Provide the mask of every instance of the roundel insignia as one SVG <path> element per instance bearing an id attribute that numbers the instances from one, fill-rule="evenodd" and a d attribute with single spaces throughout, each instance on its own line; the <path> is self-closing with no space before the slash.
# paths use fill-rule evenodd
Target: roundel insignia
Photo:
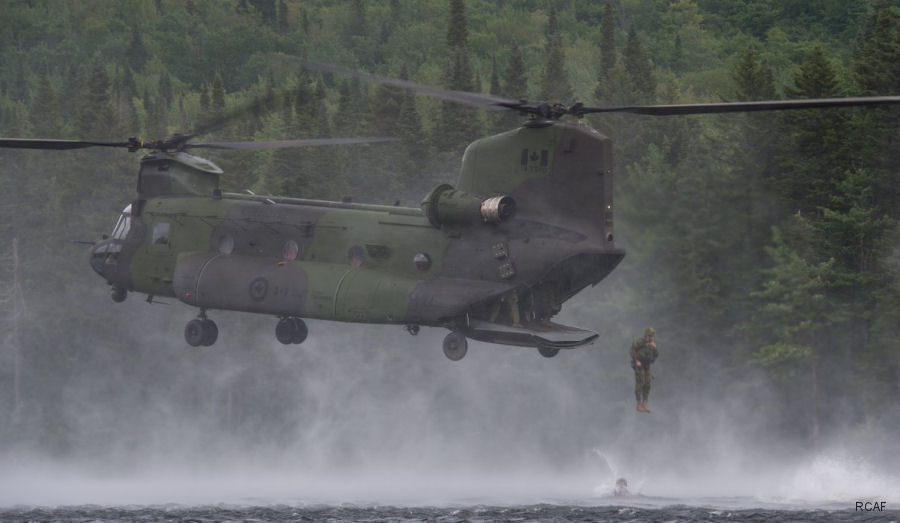
<path id="1" fill-rule="evenodd" d="M 266 279 L 262 277 L 258 277 L 251 282 L 249 288 L 249 294 L 251 298 L 255 301 L 261 301 L 266 297 L 268 289 L 268 283 Z"/>

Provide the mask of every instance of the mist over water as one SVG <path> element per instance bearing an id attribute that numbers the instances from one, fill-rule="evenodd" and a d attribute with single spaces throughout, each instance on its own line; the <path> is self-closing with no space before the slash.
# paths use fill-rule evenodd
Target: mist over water
<path id="1" fill-rule="evenodd" d="M 894 436 L 883 426 L 839 434 L 814 448 L 776 439 L 769 430 L 771 413 L 758 407 L 774 401 L 763 376 L 722 376 L 715 362 L 692 361 L 689 340 L 669 340 L 662 331 L 650 415 L 634 412 L 627 340 L 641 332 L 645 318 L 635 318 L 633 325 L 610 325 L 592 308 L 616 283 L 613 278 L 570 302 L 557 320 L 601 331 L 599 342 L 545 360 L 535 350 L 470 342 L 469 353 L 460 363 L 447 360 L 439 349 L 445 330 L 427 328 L 413 338 L 396 326 L 368 326 L 309 321 L 310 336 L 302 346 L 282 346 L 273 338 L 274 319 L 219 311 L 211 314 L 220 326 L 220 340 L 212 348 L 189 348 L 181 338 L 183 323 L 195 314 L 180 304 L 150 306 L 133 296 L 121 306 L 109 303 L 101 290 L 85 299 L 123 329 L 120 340 L 93 340 L 109 348 L 80 360 L 78 342 L 91 336 L 80 332 L 68 342 L 59 339 L 60 356 L 73 372 L 62 383 L 32 382 L 25 390 L 57 390 L 55 405 L 45 404 L 43 412 L 22 412 L 0 446 L 0 505 L 275 503 L 347 503 L 407 505 L 564 503 L 568 504 L 679 503 L 729 503 L 741 505 L 772 503 L 852 506 L 856 500 L 900 501 Z M 610 498 L 618 477 L 627 478 L 633 498 Z"/>

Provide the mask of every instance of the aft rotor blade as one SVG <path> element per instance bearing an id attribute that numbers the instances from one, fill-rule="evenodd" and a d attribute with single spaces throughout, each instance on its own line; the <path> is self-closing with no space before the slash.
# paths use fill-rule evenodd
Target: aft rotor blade
<path id="1" fill-rule="evenodd" d="M 506 110 L 510 109 L 500 104 L 518 105 L 520 102 L 493 95 L 466 92 L 421 85 L 408 81 L 390 78 L 345 67 L 320 62 L 300 57 L 285 55 L 274 55 L 278 58 L 296 63 L 306 68 L 322 72 L 334 73 L 370 81 L 403 89 L 409 89 L 417 93 L 436 98 L 493 110 Z"/>
<path id="2" fill-rule="evenodd" d="M 579 109 L 580 114 L 601 113 L 628 113 L 659 116 L 766 111 L 861 106 L 900 104 L 900 96 L 884 96 L 880 97 L 859 97 L 771 101 L 740 102 L 639 106 L 583 107 Z"/>
<path id="3" fill-rule="evenodd" d="M 269 141 L 239 142 L 217 142 L 193 144 L 189 143 L 185 145 L 185 148 L 200 148 L 234 150 L 255 150 L 308 147 L 349 144 L 372 143 L 379 143 L 396 141 L 396 138 L 388 137 L 351 137 L 349 138 L 330 138 Z"/>
<path id="4" fill-rule="evenodd" d="M 65 150 L 78 149 L 98 146 L 111 147 L 130 147 L 130 142 L 81 141 L 75 140 L 39 139 L 13 139 L 15 138 L 4 139 L 0 138 L 0 147 L 7 148 L 33 149 L 46 150 Z"/>

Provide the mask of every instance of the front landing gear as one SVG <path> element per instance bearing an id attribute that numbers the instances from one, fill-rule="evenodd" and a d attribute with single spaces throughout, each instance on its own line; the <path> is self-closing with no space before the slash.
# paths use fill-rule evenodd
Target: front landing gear
<path id="1" fill-rule="evenodd" d="M 467 340 L 464 334 L 460 332 L 450 332 L 445 338 L 443 342 L 443 350 L 446 357 L 453 361 L 458 361 L 464 357 L 467 351 Z"/>
<path id="2" fill-rule="evenodd" d="M 185 329 L 185 339 L 189 345 L 196 347 L 199 346 L 211 346 L 216 342 L 218 335 L 218 329 L 215 323 L 211 320 L 206 318 L 205 311 L 202 310 L 198 318 L 188 322 Z"/>
<path id="3" fill-rule="evenodd" d="M 295 317 L 282 317 L 276 326 L 275 333 L 279 342 L 286 345 L 291 344 L 301 344 L 307 337 L 308 333 L 308 329 L 305 323 L 302 319 Z"/>

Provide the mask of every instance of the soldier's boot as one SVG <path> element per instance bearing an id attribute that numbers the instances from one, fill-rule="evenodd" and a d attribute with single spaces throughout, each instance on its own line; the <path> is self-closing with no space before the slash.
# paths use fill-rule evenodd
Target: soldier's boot
<path id="1" fill-rule="evenodd" d="M 638 400 L 636 406 L 636 410 L 639 412 L 644 412 L 643 408 L 643 404 L 642 401 Z"/>
<path id="2" fill-rule="evenodd" d="M 647 403 L 648 401 L 645 397 L 641 403 L 642 412 L 646 412 L 647 413 L 651 412 Z"/>

